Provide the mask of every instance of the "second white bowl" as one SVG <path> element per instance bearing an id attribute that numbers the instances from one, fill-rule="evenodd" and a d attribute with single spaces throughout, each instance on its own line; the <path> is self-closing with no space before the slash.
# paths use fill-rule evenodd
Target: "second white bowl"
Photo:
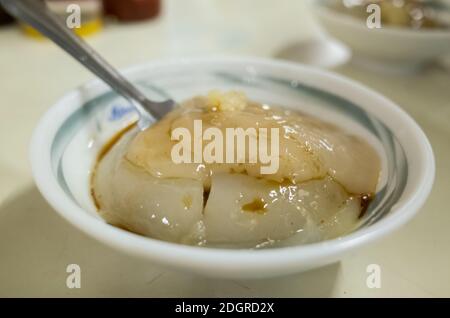
<path id="1" fill-rule="evenodd" d="M 415 30 L 407 28 L 384 26 L 380 29 L 372 29 L 368 28 L 364 20 L 352 16 L 332 9 L 328 4 L 330 0 L 320 0 L 314 1 L 313 7 L 321 24 L 329 34 L 350 47 L 353 51 L 355 58 L 363 61 L 368 66 L 372 66 L 392 71 L 410 71 L 419 69 L 429 63 L 450 52 L 450 29 L 427 29 Z"/>

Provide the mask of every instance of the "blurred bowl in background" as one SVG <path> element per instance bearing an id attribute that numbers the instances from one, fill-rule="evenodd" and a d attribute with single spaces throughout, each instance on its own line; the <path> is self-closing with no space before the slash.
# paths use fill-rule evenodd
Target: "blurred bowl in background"
<path id="1" fill-rule="evenodd" d="M 320 23 L 330 35 L 341 41 L 352 49 L 355 62 L 371 68 L 375 68 L 392 72 L 403 72 L 419 70 L 428 64 L 450 52 L 450 28 L 431 28 L 415 29 L 404 27 L 382 25 L 381 29 L 371 29 L 366 25 L 365 20 L 345 13 L 336 9 L 331 6 L 337 1 L 323 0 L 311 1 L 314 11 Z"/>

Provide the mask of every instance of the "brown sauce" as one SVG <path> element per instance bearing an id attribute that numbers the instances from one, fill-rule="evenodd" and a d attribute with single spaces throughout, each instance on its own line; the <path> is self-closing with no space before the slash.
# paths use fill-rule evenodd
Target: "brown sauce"
<path id="1" fill-rule="evenodd" d="M 364 216 L 374 196 L 370 194 L 365 194 L 360 196 L 360 203 L 361 209 L 360 213 L 358 217 L 360 219 Z"/>
<path id="2" fill-rule="evenodd" d="M 249 203 L 245 204 L 242 206 L 242 210 L 246 212 L 250 212 L 254 213 L 263 214 L 266 212 L 267 203 L 265 202 L 263 198 L 255 198 L 254 200 Z"/>
<path id="3" fill-rule="evenodd" d="M 134 122 L 116 133 L 111 138 L 108 142 L 103 145 L 96 159 L 90 181 L 90 191 L 94 204 L 99 211 L 100 209 L 100 204 L 98 199 L 95 193 L 94 184 L 95 173 L 100 162 L 109 152 L 116 143 L 129 131 L 136 126 L 137 122 Z"/>

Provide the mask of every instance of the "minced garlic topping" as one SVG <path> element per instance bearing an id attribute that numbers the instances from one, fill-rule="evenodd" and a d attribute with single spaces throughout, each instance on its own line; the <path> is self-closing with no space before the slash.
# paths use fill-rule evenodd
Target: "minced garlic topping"
<path id="1" fill-rule="evenodd" d="M 248 101 L 246 96 L 244 93 L 235 91 L 223 92 L 217 90 L 213 90 L 208 93 L 207 98 L 206 105 L 209 110 L 214 111 L 240 111 L 244 109 L 247 105 Z"/>

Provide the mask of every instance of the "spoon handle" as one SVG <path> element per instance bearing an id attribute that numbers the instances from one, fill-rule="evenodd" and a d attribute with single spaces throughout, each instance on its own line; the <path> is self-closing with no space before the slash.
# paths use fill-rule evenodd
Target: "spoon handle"
<path id="1" fill-rule="evenodd" d="M 62 20 L 57 16 L 48 10 L 44 2 L 35 0 L 0 0 L 0 2 L 8 12 L 20 20 L 27 23 L 49 38 L 73 57 L 108 84 L 115 91 L 129 100 L 136 107 L 142 121 L 145 121 L 144 126 L 152 119 L 149 115 L 156 119 L 165 114 L 170 107 L 172 101 L 168 101 L 160 103 L 151 101 L 107 62 L 84 41 L 68 28 L 64 24 Z"/>

